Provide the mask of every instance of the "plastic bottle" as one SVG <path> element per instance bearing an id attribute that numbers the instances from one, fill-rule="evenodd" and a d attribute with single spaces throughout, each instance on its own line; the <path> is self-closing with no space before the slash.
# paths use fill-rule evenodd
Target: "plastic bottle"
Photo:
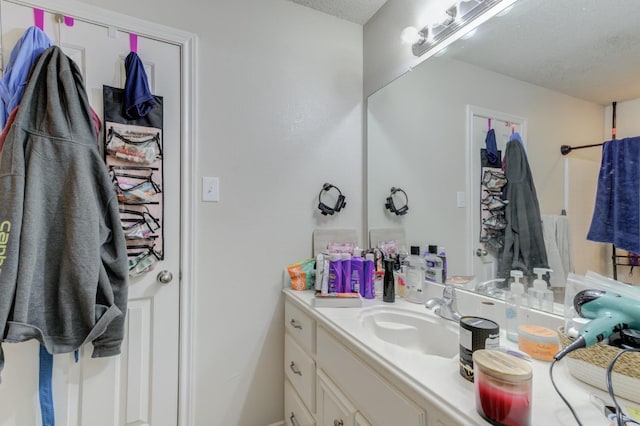
<path id="1" fill-rule="evenodd" d="M 367 299 L 375 299 L 375 290 L 374 277 L 376 269 L 375 264 L 374 256 L 371 252 L 365 255 L 364 268 L 364 285 L 361 286 L 360 291 L 361 296 Z"/>
<path id="2" fill-rule="evenodd" d="M 330 260 L 329 256 L 325 255 L 323 257 L 323 272 L 322 276 L 321 293 L 328 293 L 329 291 L 329 284 L 328 286 L 329 278 L 329 272 Z"/>
<path id="3" fill-rule="evenodd" d="M 321 253 L 316 256 L 316 269 L 315 273 L 316 275 L 315 286 L 315 290 L 317 291 L 321 291 L 322 284 L 323 280 L 324 266 L 324 257 Z"/>
<path id="4" fill-rule="evenodd" d="M 532 287 L 528 290 L 529 298 L 529 307 L 549 312 L 553 312 L 554 296 L 553 291 L 548 288 L 547 283 L 541 276 L 547 272 L 552 272 L 552 269 L 542 268 L 534 268 L 533 271 L 538 276 L 533 282 Z"/>
<path id="5" fill-rule="evenodd" d="M 446 252 L 444 247 L 440 246 L 438 246 L 437 251 L 437 256 L 441 258 L 442 264 L 442 283 L 445 283 L 447 279 L 447 269 Z"/>
<path id="6" fill-rule="evenodd" d="M 428 281 L 439 283 L 444 283 L 443 274 L 443 262 L 441 258 L 437 256 L 438 247 L 434 245 L 428 245 L 428 252 L 426 253 L 424 258 L 426 263 L 426 274 L 425 278 Z"/>
<path id="7" fill-rule="evenodd" d="M 361 290 L 364 283 L 364 260 L 361 256 L 362 252 L 361 250 L 356 248 L 354 251 L 354 256 L 350 259 L 351 275 L 351 291 L 358 293 L 363 294 Z"/>
<path id="8" fill-rule="evenodd" d="M 328 293 L 334 293 L 341 292 L 342 288 L 342 263 L 341 254 L 334 253 L 330 255 L 329 268 Z"/>
<path id="9" fill-rule="evenodd" d="M 395 287 L 394 272 L 396 260 L 392 258 L 386 258 L 384 261 L 384 266 L 383 291 L 383 301 L 389 303 L 395 302 Z"/>
<path id="10" fill-rule="evenodd" d="M 397 268 L 394 273 L 396 292 L 396 296 L 401 297 L 405 297 L 405 277 L 406 265 L 402 264 L 399 270 Z"/>
<path id="11" fill-rule="evenodd" d="M 522 271 L 517 270 L 513 270 L 509 273 L 514 280 L 510 286 L 510 291 L 507 293 L 505 301 L 506 315 L 506 327 L 507 339 L 514 342 L 518 342 L 518 328 L 522 317 L 521 313 L 523 305 L 523 301 L 526 301 L 524 286 L 519 280 L 523 277 Z"/>
<path id="12" fill-rule="evenodd" d="M 345 293 L 349 293 L 352 291 L 351 284 L 351 255 L 347 253 L 341 253 L 342 267 L 342 287 L 339 291 Z"/>
<path id="13" fill-rule="evenodd" d="M 404 296 L 407 301 L 418 303 L 424 303 L 425 300 L 423 288 L 425 281 L 426 264 L 424 258 L 419 255 L 421 249 L 417 246 L 411 246 L 411 254 L 405 258 L 406 267 L 405 278 L 405 285 Z"/>

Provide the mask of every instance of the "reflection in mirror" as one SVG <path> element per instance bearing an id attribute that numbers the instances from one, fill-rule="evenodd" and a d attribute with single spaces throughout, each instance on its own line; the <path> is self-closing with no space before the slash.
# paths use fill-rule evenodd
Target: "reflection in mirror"
<path id="1" fill-rule="evenodd" d="M 640 37 L 634 17 L 640 16 L 640 2 L 627 0 L 518 0 L 508 14 L 494 17 L 479 27 L 472 38 L 459 40 L 369 97 L 367 121 L 367 214 L 369 229 L 403 228 L 407 246 L 419 245 L 424 252 L 428 244 L 446 247 L 449 275 L 475 276 L 477 284 L 499 277 L 501 268 L 508 270 L 514 265 L 500 265 L 500 251 L 481 239 L 484 218 L 482 208 L 499 203 L 499 198 L 481 203 L 489 194 L 482 192 L 483 150 L 493 136 L 503 160 L 514 133 L 520 134 L 541 214 L 547 264 L 531 264 L 555 269 L 548 280 L 555 294 L 555 302 L 562 303 L 567 274 L 572 271 L 583 275 L 589 270 L 629 282 L 638 282 L 635 276 L 640 270 L 625 265 L 628 253 L 616 249 L 616 266 L 612 260 L 612 244 L 586 240 L 593 214 L 602 154 L 600 146 L 573 151 L 564 157 L 560 152 L 560 146 L 598 145 L 612 138 L 613 101 L 616 106 L 617 138 L 640 136 L 640 80 L 637 76 L 640 69 Z M 400 187 L 412 196 L 407 215 L 397 216 L 384 208 L 391 186 Z M 483 288 L 501 287 L 503 283 L 495 282 Z"/>

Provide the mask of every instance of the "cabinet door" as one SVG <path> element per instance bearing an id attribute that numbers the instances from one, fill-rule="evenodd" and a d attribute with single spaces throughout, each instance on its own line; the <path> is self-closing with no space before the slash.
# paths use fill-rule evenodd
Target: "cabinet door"
<path id="1" fill-rule="evenodd" d="M 355 426 L 355 421 L 356 409 L 330 380 L 322 371 L 318 370 L 318 390 L 317 392 L 318 426 Z"/>

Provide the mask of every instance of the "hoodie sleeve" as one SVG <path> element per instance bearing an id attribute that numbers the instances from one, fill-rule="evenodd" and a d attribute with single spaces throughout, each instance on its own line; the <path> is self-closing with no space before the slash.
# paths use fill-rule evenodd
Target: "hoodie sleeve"
<path id="1" fill-rule="evenodd" d="M 124 335 L 125 318 L 127 310 L 128 290 L 128 260 L 125 237 L 122 228 L 118 209 L 117 200 L 114 194 L 108 205 L 105 217 L 105 236 L 101 251 L 102 265 L 99 282 L 98 291 L 108 295 L 121 312 L 109 325 L 104 333 L 92 341 L 94 348 L 92 358 L 113 356 L 119 354 Z"/>
<path id="2" fill-rule="evenodd" d="M 7 324 L 15 295 L 19 262 L 20 238 L 22 223 L 25 180 L 25 171 L 23 142 L 20 138 L 23 133 L 14 125 L 8 132 L 2 154 L 0 158 L 0 330 L 3 339 L 7 331 Z M 3 351 L 0 347 L 0 371 L 4 364 Z"/>

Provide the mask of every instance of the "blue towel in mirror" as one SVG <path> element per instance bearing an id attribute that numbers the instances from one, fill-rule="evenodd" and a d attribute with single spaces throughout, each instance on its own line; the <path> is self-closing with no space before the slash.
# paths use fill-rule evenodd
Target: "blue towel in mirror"
<path id="1" fill-rule="evenodd" d="M 601 168 L 599 174 L 595 205 L 591 225 L 587 236 L 588 240 L 599 242 L 613 243 L 617 247 L 635 253 L 640 253 L 640 136 L 608 141 L 603 144 Z"/>

